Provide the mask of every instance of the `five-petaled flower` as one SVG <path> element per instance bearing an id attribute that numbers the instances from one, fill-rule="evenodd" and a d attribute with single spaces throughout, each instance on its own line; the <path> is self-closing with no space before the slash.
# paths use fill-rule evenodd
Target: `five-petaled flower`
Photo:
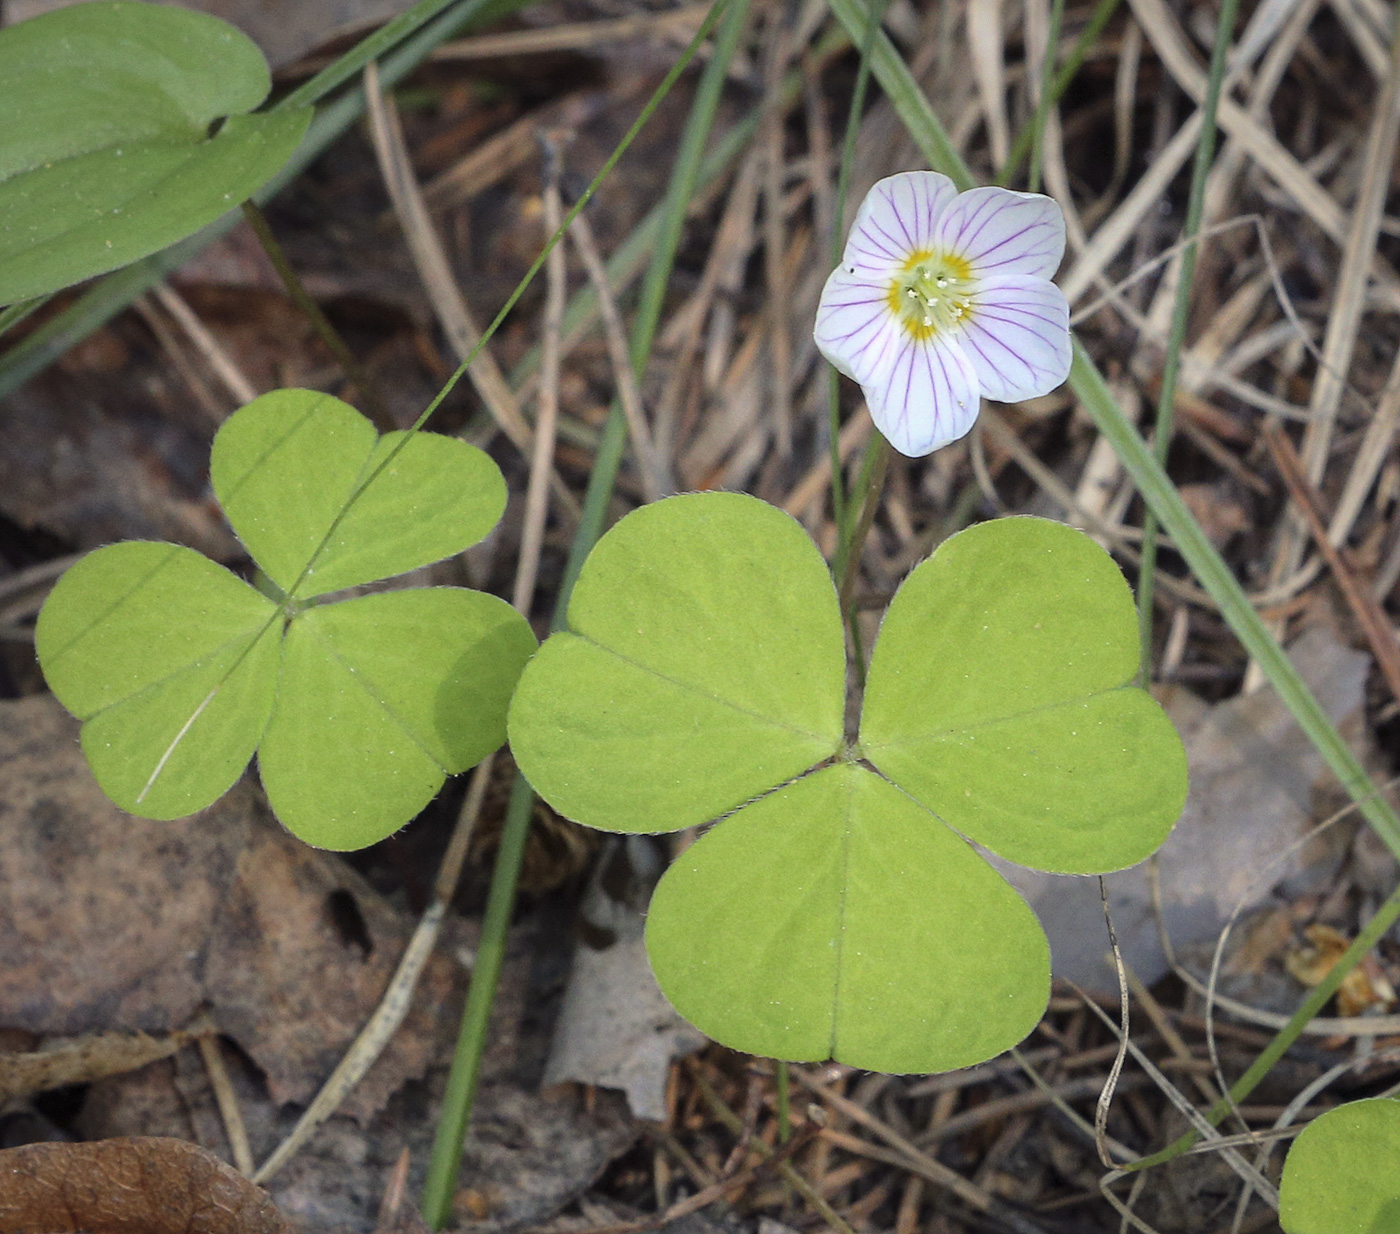
<path id="1" fill-rule="evenodd" d="M 985 186 L 958 194 L 950 178 L 934 172 L 908 172 L 881 180 L 873 187 L 857 213 L 840 265 L 831 273 L 821 296 L 814 332 L 818 347 L 837 369 L 861 384 L 875 424 L 902 455 L 923 456 L 967 434 L 977 417 L 980 395 L 1005 403 L 1048 394 L 1066 379 L 1072 359 L 1066 296 L 1051 281 L 1065 250 L 1064 220 L 1058 205 L 1048 197 Z"/>

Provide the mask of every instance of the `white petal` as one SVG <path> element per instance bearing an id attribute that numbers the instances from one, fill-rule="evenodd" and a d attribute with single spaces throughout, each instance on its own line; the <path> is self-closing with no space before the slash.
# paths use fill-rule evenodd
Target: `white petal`
<path id="1" fill-rule="evenodd" d="M 909 457 L 924 456 L 965 435 L 975 422 L 980 406 L 977 375 L 956 339 L 936 335 L 920 343 L 901 331 L 890 365 L 875 383 L 863 384 L 873 421 L 898 452 Z"/>
<path id="2" fill-rule="evenodd" d="M 888 280 L 878 283 L 860 274 L 852 274 L 843 266 L 835 269 L 826 281 L 815 317 L 814 338 L 819 350 L 839 371 L 865 385 L 888 367 L 890 354 L 902 330 L 888 304 Z"/>
<path id="3" fill-rule="evenodd" d="M 940 247 L 967 260 L 978 278 L 1018 275 L 1051 278 L 1059 266 L 1065 248 L 1065 225 L 1060 207 L 1049 197 L 985 186 L 962 193 L 940 218 L 937 240 Z"/>
<path id="4" fill-rule="evenodd" d="M 903 267 L 912 253 L 933 248 L 939 220 L 957 196 L 953 181 L 939 173 L 925 171 L 901 173 L 878 181 L 864 199 L 854 220 L 841 263 L 849 271 L 886 275 Z"/>
<path id="5" fill-rule="evenodd" d="M 1067 378 L 1072 358 L 1068 305 L 1062 290 L 1044 278 L 1008 277 L 982 281 L 974 295 L 970 314 L 957 338 L 976 372 L 982 394 L 997 401 L 1010 402 L 1044 395 L 1056 388 Z"/>

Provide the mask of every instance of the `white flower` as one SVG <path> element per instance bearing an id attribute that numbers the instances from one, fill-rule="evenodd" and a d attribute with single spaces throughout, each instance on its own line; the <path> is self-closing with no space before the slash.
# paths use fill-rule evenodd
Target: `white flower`
<path id="1" fill-rule="evenodd" d="M 875 424 L 902 455 L 923 456 L 967 434 L 977 417 L 981 396 L 1008 403 L 1049 393 L 1066 379 L 1072 359 L 1066 296 L 1050 281 L 1064 253 L 1065 229 L 1060 207 L 1048 197 L 985 186 L 958 194 L 950 178 L 934 172 L 908 172 L 881 180 L 873 187 L 857 213 L 840 265 L 831 274 L 821 295 L 814 332 L 817 346 L 838 370 L 861 384 Z"/>

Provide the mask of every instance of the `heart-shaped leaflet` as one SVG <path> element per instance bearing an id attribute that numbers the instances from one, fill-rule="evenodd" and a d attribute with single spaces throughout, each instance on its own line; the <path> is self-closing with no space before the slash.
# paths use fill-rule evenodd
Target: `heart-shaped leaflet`
<path id="1" fill-rule="evenodd" d="M 511 706 L 509 733 L 515 757 L 534 787 L 563 814 L 604 830 L 657 832 L 716 822 L 662 877 L 648 914 L 647 947 L 660 986 L 687 1019 L 733 1048 L 792 1059 L 828 1058 L 884 1071 L 933 1071 L 968 1065 L 1015 1045 L 1042 1015 L 1049 992 L 1049 947 L 1032 912 L 966 839 L 1054 869 L 1115 869 L 1146 857 L 1168 833 L 1185 799 L 1185 756 L 1169 720 L 1136 686 L 1136 624 L 1128 588 L 1110 558 L 1078 531 L 1038 519 L 1001 519 L 957 535 L 913 573 L 890 606 L 872 662 L 859 741 L 844 739 L 845 643 L 835 592 L 821 555 L 794 520 L 750 496 L 707 493 L 671 498 L 628 515 L 602 539 L 583 569 L 569 607 L 569 631 L 550 637 L 524 673 Z"/>
<path id="2" fill-rule="evenodd" d="M 405 572 L 469 547 L 495 524 L 504 505 L 504 481 L 489 457 L 460 441 L 431 434 L 379 436 L 365 418 L 341 401 L 313 391 L 285 390 L 261 397 L 230 417 L 215 439 L 210 472 L 216 492 L 240 537 L 269 580 L 268 596 L 190 548 L 135 541 L 95 551 L 65 573 L 40 614 L 35 643 L 53 693 L 84 722 L 82 744 L 99 784 L 120 807 L 149 818 L 176 818 L 206 807 L 231 786 L 256 750 L 268 799 L 284 824 L 309 843 L 336 849 L 360 848 L 396 830 L 428 803 L 447 775 L 465 770 L 502 742 L 508 697 L 535 641 L 523 618 L 497 597 L 457 588 L 395 590 L 323 604 L 325 593 Z"/>
<path id="3" fill-rule="evenodd" d="M 26 300 L 118 267 L 172 244 L 230 211 L 279 171 L 300 144 L 313 114 L 309 106 L 254 113 L 271 89 L 269 68 L 259 48 L 235 27 L 206 14 L 150 3 L 85 3 L 46 12 L 0 31 L 0 304 Z"/>

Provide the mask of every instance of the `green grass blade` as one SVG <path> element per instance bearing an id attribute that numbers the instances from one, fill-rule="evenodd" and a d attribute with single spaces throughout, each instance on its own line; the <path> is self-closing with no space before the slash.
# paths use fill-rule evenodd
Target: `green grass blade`
<path id="1" fill-rule="evenodd" d="M 1083 405 L 1112 446 L 1152 510 L 1250 655 L 1257 660 L 1288 709 L 1366 818 L 1391 850 L 1400 856 L 1400 820 L 1393 809 L 1378 795 L 1362 764 L 1333 725 L 1249 601 L 1227 564 L 1220 556 L 1133 425 L 1124 417 L 1101 374 L 1081 346 L 1077 345 L 1069 382 Z"/>
<path id="2" fill-rule="evenodd" d="M 659 321 L 663 299 L 690 200 L 693 194 L 727 69 L 749 14 L 750 0 L 720 0 L 716 7 L 730 5 L 717 35 L 714 52 L 702 76 L 673 171 L 664 206 L 664 215 L 652 261 L 642 289 L 630 347 L 633 365 L 639 377 L 645 367 Z M 602 532 L 607 507 L 626 440 L 626 422 L 619 402 L 613 401 L 586 492 L 580 526 L 569 555 L 556 604 L 552 629 L 563 627 L 569 597 L 585 558 Z"/>
<path id="3" fill-rule="evenodd" d="M 1049 86 L 1043 93 L 1041 103 L 1027 123 L 1022 126 L 1013 142 L 1009 155 L 994 183 L 1001 186 L 1008 185 L 1030 152 L 1037 133 L 1043 129 L 1043 113 L 1061 99 L 1086 58 L 1088 53 L 1118 8 L 1122 0 L 1099 0 L 1093 12 L 1058 72 Z"/>
<path id="4" fill-rule="evenodd" d="M 1161 468 L 1165 468 L 1174 426 L 1174 400 L 1190 309 L 1205 191 L 1216 145 L 1216 115 L 1238 10 L 1238 0 L 1224 0 L 1220 10 L 1211 59 L 1207 90 L 1202 109 L 1202 123 L 1198 139 L 1182 237 L 1183 248 L 1155 419 L 1154 457 Z M 1151 679 L 1152 668 L 1153 602 L 1158 541 L 1156 516 L 1150 507 L 1144 519 L 1138 586 L 1139 625 L 1142 644 L 1141 676 L 1144 683 Z"/>
<path id="5" fill-rule="evenodd" d="M 382 56 L 453 4 L 457 0 L 421 0 L 412 9 L 389 21 L 279 101 L 274 109 L 284 109 L 318 101 L 363 69 L 366 64 Z"/>
<path id="6" fill-rule="evenodd" d="M 931 168 L 949 176 L 961 192 L 975 186 L 975 180 L 907 66 L 885 33 L 876 32 L 871 45 L 871 69 L 903 124 L 928 161 Z M 859 0 L 827 0 L 831 11 L 845 27 L 855 46 L 863 46 L 869 31 L 869 9 Z"/>
<path id="7" fill-rule="evenodd" d="M 646 267 L 661 230 L 666 208 L 664 200 L 651 209 L 605 261 L 610 283 L 618 294 Z M 710 187 L 719 177 L 726 173 L 749 144 L 763 118 L 764 108 L 758 105 L 715 141 L 713 148 L 705 155 L 697 177 L 697 194 Z M 598 296 L 589 283 L 578 291 L 568 301 L 561 328 L 566 347 L 573 336 L 598 319 Z M 539 369 L 541 352 L 538 344 L 527 351 L 509 374 L 510 385 L 517 390 Z M 800 96 L 803 89 L 803 71 L 794 70 L 785 75 L 777 91 L 776 106 L 785 112 Z M 808 53 L 820 62 L 849 45 L 849 40 L 841 29 L 832 27 Z M 588 449 L 595 449 L 599 435 L 595 432 L 587 438 Z"/>
<path id="8" fill-rule="evenodd" d="M 645 269 L 661 233 L 667 204 L 663 200 L 653 207 L 605 261 L 610 283 L 618 293 Z M 697 188 L 703 190 L 728 171 L 756 133 L 761 117 L 761 109 L 756 108 L 718 141 L 702 163 L 697 180 Z M 598 319 L 598 296 L 591 283 L 579 289 L 569 300 L 561 324 L 561 334 L 566 340 Z M 526 353 L 508 375 L 512 388 L 518 390 L 540 367 L 541 350 L 537 344 Z M 794 97 L 801 87 L 799 78 L 793 74 L 792 81 L 785 83 L 784 98 Z"/>
<path id="9" fill-rule="evenodd" d="M 1286 706 L 1372 827 L 1393 852 L 1400 856 L 1400 818 L 1375 788 L 1359 760 L 1335 728 L 1255 610 L 1239 584 L 1132 423 L 1125 416 L 1088 353 L 1076 342 L 1069 385 L 1102 434 L 1108 439 L 1152 511 L 1246 649 L 1258 663 Z M 933 168 L 951 176 L 961 189 L 972 186 L 972 176 L 909 71 L 888 40 L 880 36 L 875 43 L 873 69 L 910 134 Z M 1366 952 L 1368 948 L 1400 913 L 1399 891 L 1370 923 L 1231 1093 L 1242 1101 Z M 856 41 L 866 32 L 865 13 L 854 0 L 827 0 L 832 9 Z M 1172 1152 L 1185 1151 L 1174 1144 Z"/>
<path id="10" fill-rule="evenodd" d="M 1242 1103 L 1298 1038 L 1314 1016 L 1318 1015 L 1339 988 L 1343 980 L 1383 937 L 1400 917 L 1400 887 L 1383 904 L 1321 981 L 1313 988 L 1293 1016 L 1230 1089 L 1230 1099 L 1236 1106 Z M 1122 1167 L 1127 1170 L 1138 1171 L 1160 1165 L 1186 1152 L 1201 1136 L 1191 1129 L 1160 1152 Z M 1218 1125 L 1231 1111 L 1233 1105 L 1222 1098 L 1204 1116 L 1211 1125 Z"/>
<path id="11" fill-rule="evenodd" d="M 1053 0 L 1048 29 L 1042 67 L 1041 96 L 1032 119 L 1031 130 L 1032 142 L 1031 161 L 1028 177 L 1028 187 L 1031 192 L 1040 192 L 1043 158 L 1044 133 L 1053 101 L 1051 96 L 1055 63 L 1064 8 L 1064 0 Z"/>
<path id="12" fill-rule="evenodd" d="M 516 775 L 496 856 L 472 975 L 423 1194 L 422 1211 L 426 1223 L 436 1231 L 448 1224 L 460 1167 L 463 1145 L 474 1102 L 477 1081 L 492 1008 L 501 973 L 511 917 L 535 799 L 533 791 L 523 776 Z"/>
<path id="13" fill-rule="evenodd" d="M 832 234 L 829 238 L 829 266 L 834 269 L 840 262 L 844 246 L 844 221 L 857 140 L 863 115 L 870 74 L 870 63 L 874 40 L 880 29 L 887 0 L 875 0 L 861 45 L 860 63 L 852 94 L 844 139 L 834 202 Z M 838 544 L 832 571 L 839 583 L 845 572 L 852 518 L 845 489 L 840 446 L 840 380 L 835 367 L 828 364 L 827 379 L 828 407 L 828 446 L 830 454 L 830 487 L 834 522 L 838 532 Z M 853 636 L 859 641 L 859 632 Z"/>
<path id="14" fill-rule="evenodd" d="M 1377 795 L 1362 765 L 1337 731 L 1248 600 L 1244 592 L 1131 422 L 1126 418 L 1087 352 L 1077 343 L 1069 383 L 1082 405 L 1111 444 L 1155 515 L 1248 652 L 1257 661 L 1289 710 L 1367 819 L 1393 852 L 1400 856 L 1400 816 Z M 972 176 L 902 59 L 882 34 L 875 39 L 872 68 L 910 134 L 934 169 L 948 175 L 962 188 L 972 187 Z M 857 41 L 866 31 L 866 14 L 856 0 L 829 0 L 830 7 Z"/>
<path id="15" fill-rule="evenodd" d="M 24 320 L 47 301 L 48 296 L 43 296 L 12 304 L 0 311 L 0 335 L 4 334 L 15 325 Z"/>
<path id="16" fill-rule="evenodd" d="M 448 1221 L 481 1063 L 535 798 L 529 783 L 517 773 L 489 891 L 483 931 L 424 1190 L 423 1215 L 430 1226 L 440 1230 Z M 732 0 L 697 92 L 675 166 L 632 340 L 632 359 L 639 372 L 647 361 L 690 198 L 693 193 L 728 67 L 747 19 L 749 0 Z M 556 603 L 554 626 L 562 622 L 573 580 L 601 530 L 627 433 L 620 405 L 613 405 L 593 466 L 583 516 L 570 556 L 571 567 Z M 718 0 L 704 26 L 653 97 L 653 106 L 688 63 L 729 0 Z"/>

